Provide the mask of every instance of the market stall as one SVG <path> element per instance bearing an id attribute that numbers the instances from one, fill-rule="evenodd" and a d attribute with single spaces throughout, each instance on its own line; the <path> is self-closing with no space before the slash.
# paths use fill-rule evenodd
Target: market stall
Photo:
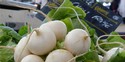
<path id="1" fill-rule="evenodd" d="M 19 2 L 1 0 L 0 2 L 1 5 L 15 7 L 13 8 L 7 8 L 0 6 L 0 58 L 0 62 L 124 62 L 125 60 L 125 37 L 124 30 L 120 30 L 120 29 L 124 29 L 125 26 L 121 24 L 122 22 L 122 17 L 117 14 L 116 14 L 106 7 L 105 7 L 100 3 L 95 0 L 49 0 L 45 6 L 43 6 L 39 9 L 31 5 L 29 5 Z M 18 31 L 13 27 L 12 27 L 14 22 L 18 27 Z M 39 14 L 40 15 L 41 13 L 42 20 L 40 19 L 35 16 Z"/>

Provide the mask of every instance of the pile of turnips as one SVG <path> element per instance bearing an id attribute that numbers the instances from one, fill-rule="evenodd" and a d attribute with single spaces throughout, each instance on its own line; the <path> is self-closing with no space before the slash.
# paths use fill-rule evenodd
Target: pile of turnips
<path id="1" fill-rule="evenodd" d="M 14 58 L 15 62 L 77 62 L 74 60 L 70 60 L 73 58 L 77 55 L 83 54 L 83 53 L 87 52 L 90 48 L 91 42 L 90 38 L 88 34 L 85 30 L 77 28 L 78 29 L 74 29 L 69 32 L 67 32 L 67 28 L 64 22 L 63 22 L 59 20 L 53 20 L 55 21 L 50 21 L 43 24 L 38 28 L 36 28 L 29 34 L 21 39 L 17 45 L 15 49 L 14 56 Z M 59 42 L 60 39 L 63 43 L 64 42 L 63 48 L 61 48 L 55 49 L 57 42 Z M 44 58 L 41 56 L 45 56 L 45 58 Z"/>

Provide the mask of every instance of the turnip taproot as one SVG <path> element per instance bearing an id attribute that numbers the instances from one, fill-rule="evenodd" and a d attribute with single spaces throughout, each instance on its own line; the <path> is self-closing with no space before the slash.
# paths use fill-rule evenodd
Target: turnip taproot
<path id="1" fill-rule="evenodd" d="M 51 52 L 47 57 L 45 61 L 46 62 L 66 62 L 73 58 L 73 56 L 69 51 L 61 49 L 57 49 L 57 50 Z M 70 62 L 76 62 L 74 60 Z"/>
<path id="2" fill-rule="evenodd" d="M 117 50 L 119 51 L 117 52 L 121 52 L 125 49 L 122 48 L 117 47 L 113 48 L 106 52 L 106 53 L 102 61 L 102 62 L 106 62 L 114 55 Z"/>
<path id="3" fill-rule="evenodd" d="M 46 27 L 41 27 L 43 28 L 38 28 L 34 31 L 30 37 L 29 42 L 27 46 L 28 48 L 31 52 L 32 53 L 38 55 L 43 55 L 49 53 L 52 49 L 53 51 L 53 49 L 56 45 L 56 39 L 55 35 L 50 29 Z"/>
<path id="4" fill-rule="evenodd" d="M 51 21 L 43 24 L 39 27 L 48 27 L 49 28 L 55 33 L 57 40 L 61 40 L 65 38 L 65 36 L 67 33 L 67 28 L 65 24 L 64 23 L 64 22 L 57 20 L 53 21 Z"/>
<path id="5" fill-rule="evenodd" d="M 44 62 L 42 58 L 36 55 L 28 55 L 24 57 L 21 61 L 22 62 Z"/>
<path id="6" fill-rule="evenodd" d="M 103 56 L 99 55 L 98 54 L 99 60 L 101 62 L 102 62 Z"/>
<path id="7" fill-rule="evenodd" d="M 15 49 L 14 56 L 14 58 L 15 62 L 19 62 L 23 59 L 22 58 L 30 54 L 29 50 L 27 49 L 27 45 L 25 48 L 26 42 L 27 44 L 28 37 L 26 37 L 28 36 L 24 37 L 20 40 Z"/>
<path id="8" fill-rule="evenodd" d="M 90 38 L 85 30 L 81 29 L 74 29 L 71 31 L 66 35 L 64 43 L 64 47 L 69 51 L 75 55 L 77 55 L 87 52 L 89 50 L 91 43 L 91 42 Z"/>

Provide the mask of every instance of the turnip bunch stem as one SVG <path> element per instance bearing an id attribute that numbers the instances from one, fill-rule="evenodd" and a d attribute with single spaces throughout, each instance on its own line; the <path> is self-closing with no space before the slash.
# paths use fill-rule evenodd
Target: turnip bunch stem
<path id="1" fill-rule="evenodd" d="M 100 45 L 107 44 L 117 44 L 121 45 L 125 50 L 125 47 L 123 43 L 119 42 L 108 42 L 99 44 L 99 40 L 103 37 L 107 37 L 116 36 L 125 36 L 125 35 L 103 35 L 99 37 L 96 42 L 96 45 L 98 48 L 104 55 L 102 62 L 107 62 L 108 58 L 107 60 L 107 51 L 106 51 L 100 47 Z"/>
<path id="2" fill-rule="evenodd" d="M 88 52 L 85 52 L 85 53 L 77 55 L 68 61 L 66 62 L 71 62 L 77 58 L 86 54 Z"/>
<path id="3" fill-rule="evenodd" d="M 31 28 L 30 30 L 31 26 L 28 22 L 27 24 L 28 28 L 27 26 L 28 29 L 27 32 L 28 30 L 27 34 L 30 34 L 31 32 Z"/>
<path id="4" fill-rule="evenodd" d="M 103 35 L 99 37 L 96 42 L 96 45 L 101 52 L 105 54 L 106 54 L 106 51 L 100 47 L 99 41 L 102 37 L 106 37 L 109 36 L 107 37 L 116 36 L 125 36 L 125 35 Z M 119 44 L 123 47 L 124 47 L 125 50 L 125 47 L 123 43 L 119 42 L 109 42 L 107 43 L 102 43 L 105 44 Z"/>
<path id="5" fill-rule="evenodd" d="M 104 42 L 106 43 L 101 43 L 98 45 L 110 44 L 118 44 L 119 45 L 125 49 L 125 45 L 123 43 L 119 42 Z"/>
<path id="6" fill-rule="evenodd" d="M 13 46 L 0 46 L 0 48 L 10 49 L 14 51 L 15 47 Z"/>

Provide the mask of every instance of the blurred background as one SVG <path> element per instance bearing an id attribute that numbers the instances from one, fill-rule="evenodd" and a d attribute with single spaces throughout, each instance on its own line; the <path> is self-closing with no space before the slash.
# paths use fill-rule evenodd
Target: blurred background
<path id="1" fill-rule="evenodd" d="M 0 7 L 0 17 L 1 15 L 0 19 L 0 23 L 4 23 L 8 25 L 10 24 L 11 27 L 12 25 L 13 29 L 15 26 L 15 29 L 19 28 L 21 25 L 25 25 L 26 23 L 27 22 L 32 25 L 33 28 L 37 27 L 41 25 L 44 18 L 41 14 L 38 13 L 33 11 L 29 11 L 28 9 L 20 8 L 10 6 L 11 4 L 7 6 L 5 5 L 1 5 L 1 3 L 0 4 L 1 6 Z M 47 13 L 46 10 L 51 10 L 49 8 L 45 7 L 45 9 L 42 9 L 42 5 L 43 6 L 47 3 L 46 0 L 11 0 L 9 1 L 23 2 L 20 4 L 25 3 L 27 5 L 31 6 L 40 10 L 44 12 L 45 13 Z M 110 7 L 111 3 L 113 0 L 95 0 L 100 3 L 104 6 L 108 8 L 110 11 Z M 120 26 L 115 30 L 118 32 L 125 32 L 125 29 L 123 29 L 125 26 L 125 24 L 121 23 Z M 3 1 L 6 1 L 4 0 L 0 0 L 0 2 Z M 59 1 L 57 0 L 53 0 L 54 1 Z M 48 0 L 48 1 L 52 1 L 52 0 Z M 18 26 L 19 24 L 20 26 Z M 16 25 L 13 25 L 14 24 Z"/>

